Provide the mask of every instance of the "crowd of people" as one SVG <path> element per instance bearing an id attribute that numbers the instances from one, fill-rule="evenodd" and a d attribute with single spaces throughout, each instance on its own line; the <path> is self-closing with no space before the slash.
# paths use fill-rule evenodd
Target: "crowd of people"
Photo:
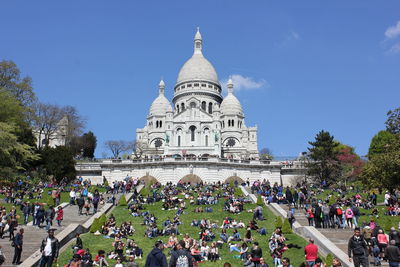
<path id="1" fill-rule="evenodd" d="M 221 250 L 227 249 L 233 258 L 241 259 L 243 266 L 256 267 L 267 267 L 266 255 L 272 256 L 274 266 L 290 266 L 290 259 L 283 257 L 283 253 L 289 249 L 301 249 L 298 245 L 288 242 L 281 229 L 277 228 L 271 235 L 268 242 L 262 245 L 270 248 L 268 252 L 263 251 L 258 240 L 260 235 L 267 235 L 267 229 L 258 225 L 265 220 L 262 207 L 258 206 L 252 210 L 246 210 L 245 205 L 252 201 L 240 194 L 235 194 L 235 187 L 223 183 L 193 185 L 182 183 L 175 185 L 169 182 L 164 186 L 154 183 L 148 195 L 138 194 L 135 189 L 132 199 L 127 205 L 127 209 L 131 216 L 140 218 L 145 229 L 144 233 L 139 233 L 127 222 L 117 225 L 114 215 L 109 217 L 99 233 L 108 238 L 113 238 L 112 244 L 108 250 L 99 250 L 90 263 L 95 266 L 109 266 L 109 259 L 117 260 L 116 266 L 138 266 L 137 260 L 143 257 L 143 248 L 135 241 L 134 236 L 139 234 L 146 238 L 156 240 L 153 248 L 146 256 L 145 266 L 196 266 L 206 261 L 213 262 L 221 261 Z M 227 216 L 221 221 L 211 219 L 205 214 L 202 219 L 192 219 L 190 226 L 197 229 L 197 234 L 181 233 L 180 228 L 183 214 L 207 212 L 211 213 L 222 211 L 228 212 L 232 216 Z M 84 264 L 82 255 L 88 254 L 88 248 L 76 250 L 68 266 L 74 267 L 78 262 L 83 266 L 90 266 Z M 173 211 L 173 216 L 160 220 L 155 211 L 151 212 L 146 208 L 161 201 L 160 211 Z M 235 215 L 242 212 L 253 212 L 252 220 L 246 222 L 236 219 Z M 244 229 L 245 233 L 242 237 L 239 229 Z M 160 241 L 166 237 L 168 241 Z M 127 226 L 127 231 L 121 230 Z M 165 255 L 169 255 L 169 262 Z"/>

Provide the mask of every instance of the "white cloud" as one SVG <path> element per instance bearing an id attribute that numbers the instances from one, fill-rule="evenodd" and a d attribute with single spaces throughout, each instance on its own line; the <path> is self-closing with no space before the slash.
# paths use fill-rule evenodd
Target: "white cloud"
<path id="1" fill-rule="evenodd" d="M 253 79 L 255 78 L 243 76 L 239 74 L 233 74 L 231 77 L 232 81 L 234 85 L 234 91 L 258 89 L 262 87 L 269 87 L 269 85 L 266 80 L 262 79 L 258 80 Z M 225 90 L 226 92 L 228 79 L 225 79 L 221 81 L 221 85 L 222 85 L 224 92 Z"/>
<path id="2" fill-rule="evenodd" d="M 289 38 L 295 40 L 301 39 L 300 38 L 300 37 L 298 33 L 292 30 L 290 32 Z"/>
<path id="3" fill-rule="evenodd" d="M 385 35 L 388 39 L 392 39 L 398 37 L 396 36 L 400 36 L 400 21 L 398 21 L 396 25 L 390 27 L 385 31 Z"/>
<path id="4" fill-rule="evenodd" d="M 394 53 L 400 53 L 400 42 L 394 45 L 390 48 L 389 52 Z"/>
<path id="5" fill-rule="evenodd" d="M 382 45 L 388 51 L 386 52 L 394 54 L 396 53 L 400 53 L 400 21 L 396 21 L 398 22 L 393 26 L 391 26 L 385 30 L 385 40 L 383 40 Z M 387 48 L 390 47 L 389 49 Z"/>

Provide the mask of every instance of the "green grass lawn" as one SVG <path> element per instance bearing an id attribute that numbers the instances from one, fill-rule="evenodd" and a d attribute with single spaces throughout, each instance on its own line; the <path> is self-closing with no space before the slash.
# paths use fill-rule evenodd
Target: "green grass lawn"
<path id="1" fill-rule="evenodd" d="M 245 212 L 235 215 L 222 210 L 223 205 L 222 201 L 217 205 L 212 205 L 214 213 L 194 213 L 193 211 L 196 206 L 187 204 L 187 208 L 181 218 L 183 224 L 179 226 L 180 234 L 189 233 L 192 238 L 198 239 L 199 228 L 190 226 L 191 220 L 206 218 L 221 225 L 223 219 L 227 216 L 234 218 L 238 221 L 241 220 L 247 224 L 252 218 L 252 213 Z M 117 219 L 118 225 L 125 221 L 131 221 L 136 229 L 135 233 L 131 238 L 135 240 L 144 251 L 144 255 L 143 259 L 136 259 L 140 266 L 144 266 L 146 256 L 153 247 L 156 240 L 160 239 L 166 242 L 168 241 L 168 236 L 155 239 L 150 239 L 144 236 L 146 227 L 142 225 L 143 217 L 132 217 L 126 207 L 117 206 L 112 212 Z M 262 236 L 252 230 L 253 237 L 259 242 L 263 251 L 263 255 L 269 265 L 273 265 L 272 260 L 269 254 L 268 240 L 274 228 L 275 216 L 267 207 L 264 207 L 264 215 L 266 220 L 258 222 L 259 226 L 267 228 L 268 232 L 267 236 Z M 111 251 L 113 239 L 107 239 L 102 236 L 96 236 L 90 233 L 81 236 L 85 248 L 90 248 L 93 258 L 99 249 L 103 249 L 107 252 Z M 172 219 L 176 211 L 164 211 L 160 208 L 163 203 L 159 202 L 153 205 L 145 205 L 145 209 L 155 214 L 158 219 L 158 225 L 161 225 L 168 217 Z M 220 251 L 221 260 L 217 264 L 221 264 L 225 262 L 229 262 L 234 266 L 243 266 L 243 262 L 239 259 L 235 259 L 233 255 L 240 255 L 236 252 L 230 253 L 226 243 Z M 285 252 L 284 256 L 291 259 L 293 266 L 297 266 L 304 261 L 303 249 L 298 249 L 292 248 Z M 308 243 L 305 240 L 296 234 L 287 234 L 288 243 L 293 243 L 303 247 Z M 59 256 L 58 264 L 67 264 L 72 257 L 72 250 L 68 248 Z M 200 266 L 208 267 L 215 266 L 215 263 L 205 262 L 200 264 Z M 245 204 L 245 210 L 253 209 L 257 206 L 254 204 Z M 214 230 L 216 237 L 215 241 L 218 241 L 221 229 L 219 228 Z M 169 263 L 169 249 L 165 248 L 164 252 Z M 243 238 L 245 233 L 245 229 L 238 230 Z M 232 234 L 233 230 L 228 230 L 228 234 Z M 116 262 L 109 260 L 110 265 Z"/>

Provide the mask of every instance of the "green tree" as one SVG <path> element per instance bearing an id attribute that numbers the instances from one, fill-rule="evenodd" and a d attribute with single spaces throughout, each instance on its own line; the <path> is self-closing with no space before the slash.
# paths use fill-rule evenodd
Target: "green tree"
<path id="1" fill-rule="evenodd" d="M 85 158 L 94 158 L 94 154 L 97 144 L 97 138 L 94 134 L 94 133 L 90 131 L 86 133 L 85 132 L 82 136 L 76 137 L 74 137 L 70 143 L 71 150 L 73 151 L 74 155 L 80 155 Z"/>
<path id="2" fill-rule="evenodd" d="M 386 123 L 385 121 L 387 131 L 388 131 L 394 134 L 400 134 L 400 108 L 396 108 L 398 109 L 391 110 L 387 113 L 388 119 L 387 117 Z"/>
<path id="3" fill-rule="evenodd" d="M 387 148 L 396 138 L 394 134 L 388 131 L 382 130 L 372 138 L 369 149 L 368 156 L 369 158 L 377 154 L 384 153 L 387 149 Z"/>
<path id="4" fill-rule="evenodd" d="M 335 141 L 333 136 L 329 132 L 322 130 L 316 136 L 314 142 L 308 142 L 312 146 L 308 148 L 309 152 L 309 156 L 312 160 L 308 165 L 308 175 L 315 177 L 318 182 L 326 181 L 328 183 L 332 183 L 339 177 L 340 173 L 340 165 L 337 158 L 338 154 L 337 146 L 338 148 L 339 143 Z"/>
<path id="5" fill-rule="evenodd" d="M 271 150 L 268 148 L 262 148 L 260 151 L 260 158 L 263 160 L 272 160 L 273 158 L 273 156 Z"/>
<path id="6" fill-rule="evenodd" d="M 76 178 L 75 162 L 73 156 L 73 154 L 69 148 L 64 146 L 58 146 L 54 148 L 47 147 L 41 151 L 41 155 L 42 159 L 40 163 L 43 169 L 44 168 L 47 174 L 53 176 L 56 182 L 60 182 L 62 179 L 67 178 L 67 180 L 72 180 Z"/>
<path id="7" fill-rule="evenodd" d="M 400 186 L 400 135 L 394 135 L 394 139 L 388 144 L 384 145 L 381 152 L 369 155 L 369 161 L 365 165 L 361 177 L 366 185 L 371 188 L 385 188 L 392 192 Z"/>
<path id="8" fill-rule="evenodd" d="M 0 90 L 0 172 L 5 179 L 15 175 L 20 171 L 24 170 L 30 163 L 38 159 L 38 157 L 34 150 L 31 130 L 30 130 L 26 121 L 25 109 L 17 99 L 8 91 Z"/>
<path id="9" fill-rule="evenodd" d="M 22 106 L 29 107 L 35 102 L 36 98 L 33 89 L 32 84 L 32 80 L 29 76 L 21 78 L 20 75 L 20 71 L 15 63 L 12 61 L 2 60 L 4 61 L 0 61 L 0 91 L 7 91 L 12 95 L 19 101 Z"/>

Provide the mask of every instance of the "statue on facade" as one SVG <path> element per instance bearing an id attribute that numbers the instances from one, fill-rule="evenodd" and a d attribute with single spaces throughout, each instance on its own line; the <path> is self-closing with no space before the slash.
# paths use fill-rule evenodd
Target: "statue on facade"
<path id="1" fill-rule="evenodd" d="M 169 143 L 169 136 L 170 135 L 166 134 L 165 140 L 168 145 Z"/>
<path id="2" fill-rule="evenodd" d="M 215 134 L 215 142 L 218 142 L 219 138 L 219 136 L 217 132 Z"/>

